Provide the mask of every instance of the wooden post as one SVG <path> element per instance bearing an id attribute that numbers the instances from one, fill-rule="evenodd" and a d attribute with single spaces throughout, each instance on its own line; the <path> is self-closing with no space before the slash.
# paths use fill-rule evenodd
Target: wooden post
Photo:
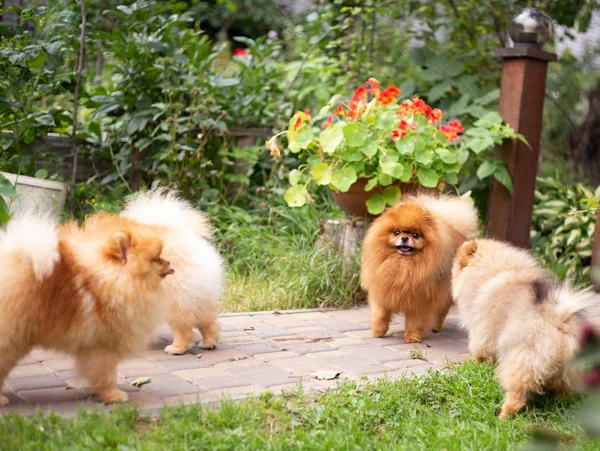
<path id="1" fill-rule="evenodd" d="M 487 215 L 486 232 L 489 237 L 510 242 L 521 247 L 528 248 L 538 162 L 547 67 L 548 61 L 556 61 L 556 54 L 543 51 L 538 48 L 519 46 L 521 47 L 496 49 L 495 55 L 503 59 L 503 66 L 499 109 L 504 121 L 514 128 L 516 132 L 525 136 L 530 146 L 516 139 L 506 141 L 495 149 L 494 156 L 504 161 L 512 178 L 514 188 L 512 196 L 502 184 L 495 180 L 491 181 Z"/>

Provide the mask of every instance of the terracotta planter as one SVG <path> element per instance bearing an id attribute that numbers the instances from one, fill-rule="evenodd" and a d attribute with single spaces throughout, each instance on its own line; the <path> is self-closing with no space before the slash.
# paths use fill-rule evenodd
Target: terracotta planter
<path id="1" fill-rule="evenodd" d="M 348 192 L 342 193 L 331 190 L 331 193 L 334 199 L 341 209 L 351 217 L 358 218 L 374 218 L 375 216 L 367 212 L 366 201 L 374 194 L 383 192 L 384 187 L 379 186 L 369 191 L 365 191 L 365 187 L 368 181 L 368 178 L 359 178 L 350 188 Z M 426 188 L 418 184 L 412 183 L 405 183 L 399 182 L 395 185 L 400 188 L 402 194 L 414 194 L 424 192 L 436 192 L 436 190 L 431 188 Z"/>

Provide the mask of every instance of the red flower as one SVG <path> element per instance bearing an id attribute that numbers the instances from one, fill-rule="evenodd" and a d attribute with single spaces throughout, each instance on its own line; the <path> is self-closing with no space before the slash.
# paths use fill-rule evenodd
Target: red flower
<path id="1" fill-rule="evenodd" d="M 349 118 L 354 120 L 359 118 L 362 114 L 366 108 L 367 101 L 366 97 L 367 93 L 365 86 L 359 86 L 356 90 L 353 95 L 352 99 L 349 105 L 349 111 L 347 114 Z"/>
<path id="2" fill-rule="evenodd" d="M 247 50 L 240 48 L 236 48 L 234 51 L 234 55 L 240 57 L 245 57 L 249 56 L 249 52 Z"/>
<path id="3" fill-rule="evenodd" d="M 460 121 L 459 120 L 449 121 L 448 126 L 451 127 L 455 132 L 456 133 L 460 133 L 464 132 L 464 129 Z"/>
<path id="4" fill-rule="evenodd" d="M 416 125 L 415 125 L 404 120 L 401 120 L 399 124 L 399 129 L 402 130 L 406 130 L 407 127 L 413 130 L 417 129 Z"/>
<path id="5" fill-rule="evenodd" d="M 377 100 L 383 104 L 386 105 L 394 101 L 396 97 L 400 94 L 400 90 L 395 86 L 394 85 L 390 85 L 378 96 Z"/>
<path id="6" fill-rule="evenodd" d="M 379 93 L 379 81 L 372 77 L 370 78 L 369 78 L 365 84 L 368 93 L 378 95 Z"/>
<path id="7" fill-rule="evenodd" d="M 292 125 L 291 130 L 294 131 L 298 129 L 302 124 L 302 120 L 301 117 L 298 116 L 295 123 Z"/>
<path id="8" fill-rule="evenodd" d="M 333 117 L 334 116 L 330 115 L 327 120 L 322 126 L 321 124 L 321 128 L 324 129 L 328 127 L 332 124 L 333 118 Z"/>
<path id="9" fill-rule="evenodd" d="M 428 105 L 421 99 L 417 99 L 412 103 L 411 107 L 413 114 L 424 113 L 427 107 L 428 109 Z"/>
<path id="10" fill-rule="evenodd" d="M 406 102 L 402 102 L 402 103 L 396 113 L 396 114 L 401 116 L 404 117 L 408 116 L 411 106 L 411 104 L 405 101 Z"/>
<path id="11" fill-rule="evenodd" d="M 432 110 L 429 114 L 427 118 L 427 122 L 431 124 L 432 124 L 442 119 L 443 115 L 442 111 L 436 108 Z"/>
<path id="12" fill-rule="evenodd" d="M 339 104 L 337 108 L 334 112 L 333 114 L 343 116 L 344 114 L 344 109 L 342 105 L 343 104 Z"/>
<path id="13" fill-rule="evenodd" d="M 393 130 L 392 133 L 392 141 L 396 141 L 398 139 L 402 138 L 407 135 L 407 132 L 405 130 L 399 129 L 401 130 Z"/>
<path id="14" fill-rule="evenodd" d="M 457 134 L 454 128 L 449 125 L 441 125 L 438 129 L 443 132 L 447 139 L 451 142 L 455 142 L 458 138 Z"/>
<path id="15" fill-rule="evenodd" d="M 304 113 L 306 117 L 306 121 L 309 122 L 311 121 L 310 109 L 306 109 L 304 112 Z"/>

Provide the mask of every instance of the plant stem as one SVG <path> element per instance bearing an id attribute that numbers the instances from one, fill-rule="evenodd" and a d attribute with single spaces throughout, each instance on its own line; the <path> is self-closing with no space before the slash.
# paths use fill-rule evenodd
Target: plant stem
<path id="1" fill-rule="evenodd" d="M 78 109 L 79 91 L 83 62 L 85 41 L 86 17 L 85 0 L 81 0 L 81 9 L 82 17 L 80 39 L 79 57 L 77 64 L 76 79 L 74 95 L 73 125 L 72 128 L 72 155 L 73 159 L 72 176 L 72 181 L 70 205 L 70 213 L 72 217 L 74 213 L 76 176 L 77 174 L 78 156 L 78 152 L 76 140 L 78 125 Z"/>

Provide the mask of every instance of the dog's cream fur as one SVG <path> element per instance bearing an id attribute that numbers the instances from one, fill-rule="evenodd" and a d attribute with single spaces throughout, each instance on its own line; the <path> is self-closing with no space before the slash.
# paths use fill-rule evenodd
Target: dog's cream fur
<path id="1" fill-rule="evenodd" d="M 476 361 L 482 361 L 489 357 L 498 362 L 497 376 L 507 393 L 499 417 L 506 418 L 515 414 L 525 405 L 528 391 L 541 393 L 549 387 L 560 394 L 566 393 L 573 383 L 576 372 L 567 362 L 578 350 L 578 336 L 582 320 L 580 312 L 595 302 L 590 291 L 574 291 L 568 283 L 561 283 L 554 274 L 539 267 L 536 261 L 528 252 L 505 243 L 489 239 L 465 242 L 458 251 L 454 261 L 452 273 L 452 288 L 454 299 L 458 306 L 461 326 L 469 332 L 469 347 Z"/>
<path id="2" fill-rule="evenodd" d="M 20 359 L 36 346 L 65 352 L 75 356 L 78 373 L 90 380 L 94 392 L 105 402 L 125 401 L 128 397 L 116 386 L 116 369 L 119 361 L 144 349 L 166 309 L 163 288 L 163 277 L 170 273 L 169 263 L 161 258 L 162 244 L 160 237 L 150 228 L 114 215 L 98 214 L 87 219 L 81 228 L 74 223 L 59 225 L 52 218 L 24 212 L 10 221 L 6 229 L 0 232 L 0 257 L 3 267 L 0 273 L 0 390 L 7 375 Z M 7 403 L 8 399 L 0 393 L 0 406 Z"/>
<path id="3" fill-rule="evenodd" d="M 175 268 L 175 274 L 165 281 L 170 307 L 168 321 L 174 333 L 174 342 L 165 348 L 165 352 L 172 354 L 182 354 L 195 344 L 193 328 L 198 328 L 202 335 L 204 349 L 214 349 L 219 341 L 219 326 L 217 320 L 219 301 L 223 288 L 224 272 L 222 258 L 211 243 L 212 229 L 205 215 L 177 196 L 175 192 L 164 189 L 157 189 L 152 191 L 139 193 L 134 199 L 127 203 L 122 215 L 137 222 L 153 227 L 160 234 L 164 244 L 163 254 Z"/>

